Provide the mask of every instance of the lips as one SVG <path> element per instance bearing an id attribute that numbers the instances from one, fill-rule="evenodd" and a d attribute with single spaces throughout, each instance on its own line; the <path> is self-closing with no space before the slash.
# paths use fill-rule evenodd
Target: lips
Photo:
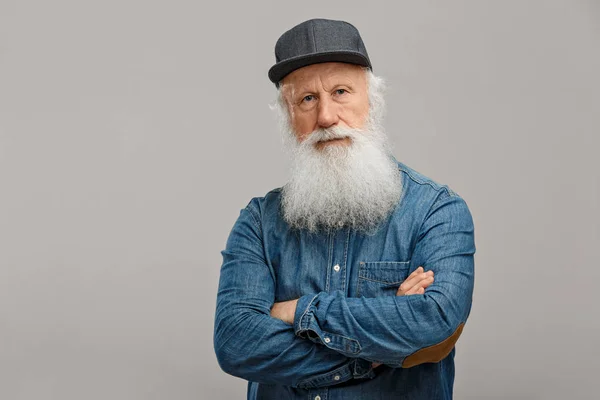
<path id="1" fill-rule="evenodd" d="M 339 138 L 327 139 L 318 141 L 321 142 L 327 142 L 331 141 L 342 140 L 346 138 L 347 137 L 337 137 Z"/>

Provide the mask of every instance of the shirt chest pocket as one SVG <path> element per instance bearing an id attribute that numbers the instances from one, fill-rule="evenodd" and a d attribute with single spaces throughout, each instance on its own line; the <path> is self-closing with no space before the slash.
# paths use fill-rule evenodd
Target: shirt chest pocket
<path id="1" fill-rule="evenodd" d="M 409 275 L 410 260 L 408 261 L 374 261 L 370 262 L 364 261 L 359 262 L 359 273 L 357 286 L 357 297 L 365 297 L 369 298 L 390 295 L 396 295 L 399 286 Z"/>

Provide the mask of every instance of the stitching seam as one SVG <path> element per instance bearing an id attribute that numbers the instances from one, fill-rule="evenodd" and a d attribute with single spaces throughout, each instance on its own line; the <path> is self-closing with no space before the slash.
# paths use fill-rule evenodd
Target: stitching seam
<path id="1" fill-rule="evenodd" d="M 318 294 L 311 299 L 306 308 L 301 316 L 299 322 L 300 327 L 299 331 L 300 330 L 304 329 L 302 325 L 303 323 L 304 318 L 308 311 L 314 300 L 318 295 Z"/>

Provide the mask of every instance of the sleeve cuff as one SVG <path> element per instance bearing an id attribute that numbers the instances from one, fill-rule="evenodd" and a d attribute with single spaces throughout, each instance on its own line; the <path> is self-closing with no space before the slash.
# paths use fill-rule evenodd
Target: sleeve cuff
<path id="1" fill-rule="evenodd" d="M 318 296 L 318 295 L 310 294 L 312 295 L 305 295 L 299 298 L 297 302 L 294 318 L 294 331 L 296 335 L 304 338 L 308 338 L 309 328 L 312 324 L 314 329 L 314 319 L 313 315 L 315 310 L 313 303 Z"/>
<path id="2" fill-rule="evenodd" d="M 328 293 L 322 292 L 321 293 L 302 296 L 298 300 L 294 317 L 294 331 L 297 336 L 318 343 L 347 356 L 355 357 L 361 352 L 361 347 L 358 341 L 336 333 L 324 331 L 320 327 L 316 316 L 319 304 Z"/>
<path id="3" fill-rule="evenodd" d="M 376 375 L 369 361 L 362 359 L 354 359 L 337 369 L 303 381 L 298 384 L 298 387 L 305 389 L 330 386 L 342 383 L 352 379 L 371 379 L 376 376 Z"/>
<path id="4" fill-rule="evenodd" d="M 353 377 L 356 379 L 362 379 L 366 378 L 371 379 L 376 375 L 372 365 L 372 362 L 364 359 L 356 358 L 353 363 Z"/>

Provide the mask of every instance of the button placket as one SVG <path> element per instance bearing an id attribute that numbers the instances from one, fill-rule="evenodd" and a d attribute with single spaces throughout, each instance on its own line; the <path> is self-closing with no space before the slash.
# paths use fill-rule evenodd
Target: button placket
<path id="1" fill-rule="evenodd" d="M 328 281 L 329 283 L 329 292 L 337 290 L 345 291 L 345 283 L 346 279 L 345 274 L 346 263 L 349 241 L 349 229 L 345 228 L 339 230 L 333 235 L 330 244 L 332 247 L 330 250 L 330 265 Z"/>

